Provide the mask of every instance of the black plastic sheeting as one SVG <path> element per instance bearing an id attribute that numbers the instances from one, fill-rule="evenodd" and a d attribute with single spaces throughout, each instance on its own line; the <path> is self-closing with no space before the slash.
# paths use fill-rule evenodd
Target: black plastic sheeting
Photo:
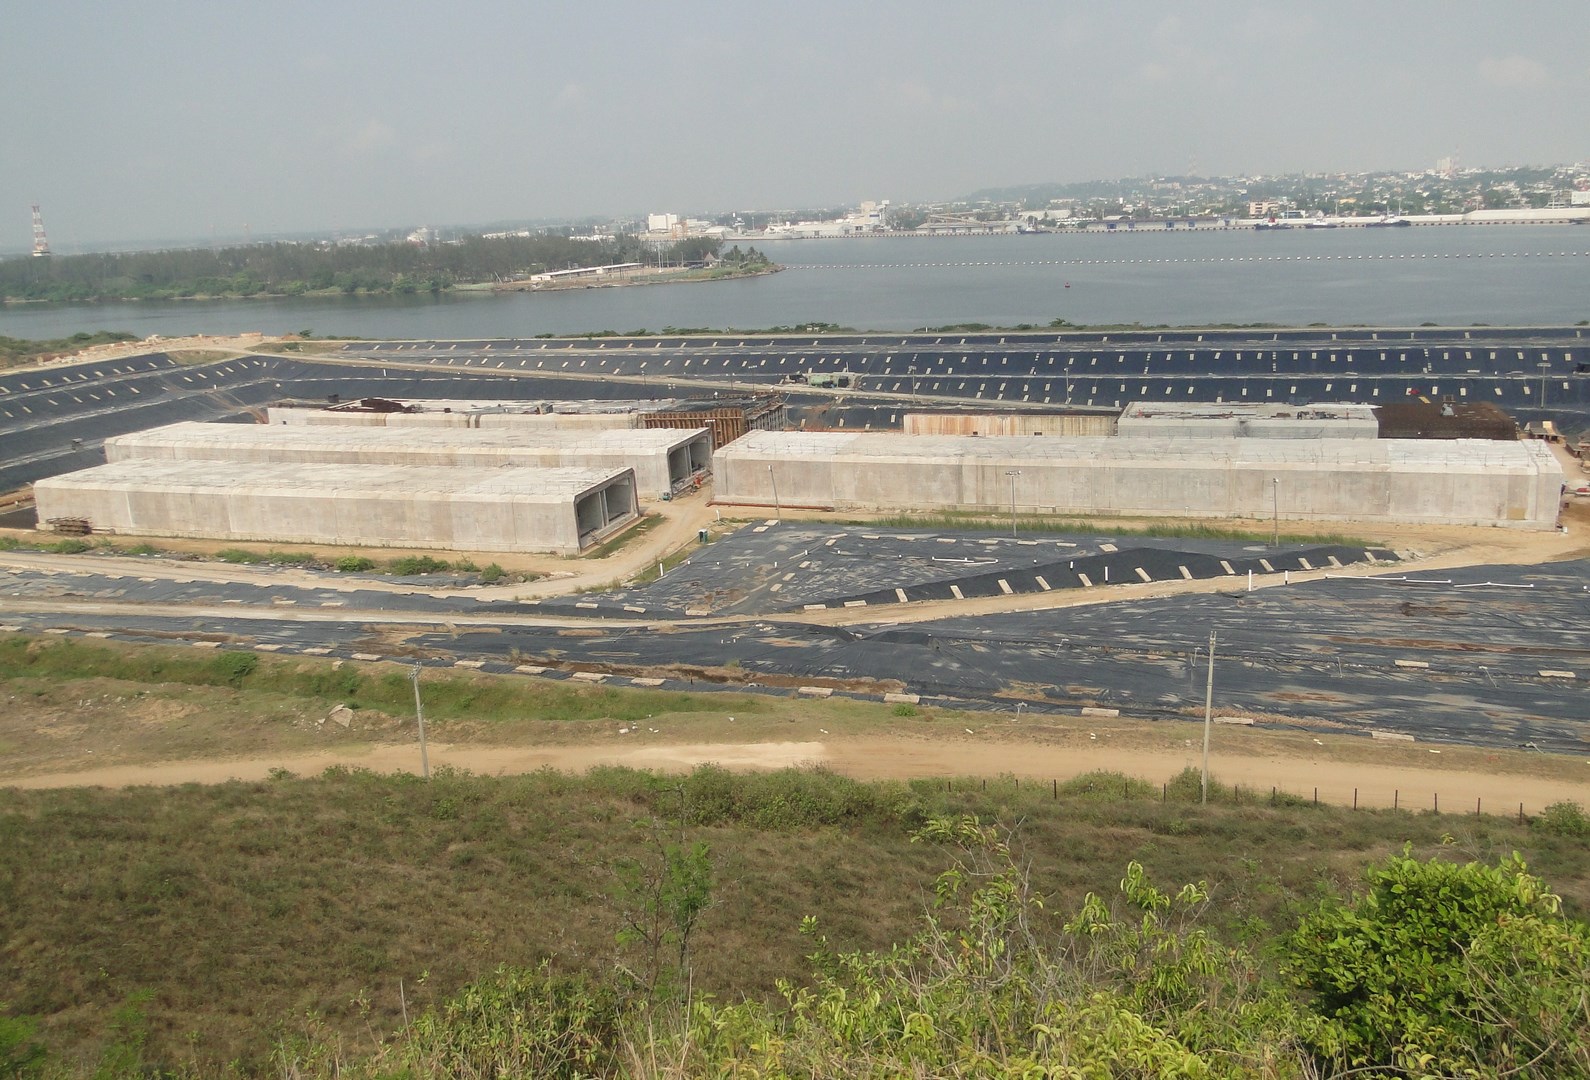
<path id="1" fill-rule="evenodd" d="M 1220 713 L 1325 730 L 1398 732 L 1429 740 L 1485 746 L 1534 746 L 1545 751 L 1590 755 L 1590 559 L 1537 566 L 1494 566 L 1369 578 L 1345 577 L 1260 589 L 1146 599 L 1033 612 L 948 618 L 915 624 L 824 627 L 768 620 L 720 625 L 630 626 L 593 622 L 573 636 L 564 627 L 499 624 L 412 633 L 404 644 L 440 663 L 464 658 L 504 672 L 526 663 L 566 671 L 616 669 L 670 676 L 666 686 L 790 693 L 759 682 L 846 682 L 852 694 L 899 686 L 937 702 L 1009 709 L 1020 699 L 1045 710 L 1111 706 L 1134 718 L 1201 718 L 1209 634 L 1216 633 L 1215 700 Z M 33 632 L 73 629 L 160 642 L 218 635 L 295 650 L 330 647 L 335 655 L 390 651 L 391 625 L 377 638 L 366 624 L 258 618 L 182 618 L 129 611 L 117 614 L 5 614 L 5 620 Z"/>

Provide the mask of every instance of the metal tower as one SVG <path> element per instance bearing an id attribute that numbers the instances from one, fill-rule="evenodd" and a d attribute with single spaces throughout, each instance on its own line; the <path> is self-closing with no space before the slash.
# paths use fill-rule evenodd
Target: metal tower
<path id="1" fill-rule="evenodd" d="M 51 255 L 46 235 L 39 206 L 35 203 L 32 207 L 32 218 L 33 238 L 32 255 L 37 258 Z"/>

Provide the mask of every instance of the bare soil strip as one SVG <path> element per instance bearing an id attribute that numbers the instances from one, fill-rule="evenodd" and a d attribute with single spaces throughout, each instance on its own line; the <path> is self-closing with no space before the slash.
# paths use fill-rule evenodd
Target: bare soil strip
<path id="1" fill-rule="evenodd" d="M 447 766 L 485 775 L 512 775 L 548 768 L 578 773 L 597 766 L 618 766 L 659 771 L 682 771 L 707 762 L 738 770 L 820 765 L 860 779 L 1011 776 L 1042 784 L 1094 771 L 1118 772 L 1157 784 L 1199 761 L 1197 754 L 1109 747 L 1069 748 L 1016 743 L 966 743 L 904 738 L 834 739 L 823 741 L 557 746 L 507 746 L 430 744 L 431 768 Z M 1474 814 L 1476 806 L 1488 813 L 1536 812 L 1557 800 L 1590 801 L 1590 760 L 1583 781 L 1491 773 L 1465 769 L 1423 768 L 1268 755 L 1216 757 L 1211 768 L 1218 782 L 1264 792 L 1270 789 L 1338 805 L 1358 806 Z M 175 761 L 150 765 L 122 765 L 24 777 L 5 782 L 19 788 L 162 785 L 262 780 L 278 769 L 312 775 L 336 765 L 382 772 L 419 772 L 418 746 L 384 744 L 362 749 L 222 760 Z"/>

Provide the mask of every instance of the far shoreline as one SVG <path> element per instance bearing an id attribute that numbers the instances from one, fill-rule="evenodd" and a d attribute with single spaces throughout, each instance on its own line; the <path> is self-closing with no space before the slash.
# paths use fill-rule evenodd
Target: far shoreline
<path id="1" fill-rule="evenodd" d="M 605 281 L 600 283 L 558 284 L 531 288 L 528 283 L 471 283 L 439 290 L 344 292 L 338 289 L 318 290 L 294 294 L 262 292 L 247 294 L 211 294 L 165 297 L 119 297 L 113 296 L 60 300 L 0 297 L 0 306 L 56 305 L 61 307 L 95 305 L 155 303 L 196 303 L 354 299 L 415 299 L 425 296 L 494 296 L 518 293 L 560 292 L 642 285 L 658 285 L 719 282 L 766 276 L 784 270 L 783 266 L 776 264 L 767 269 L 722 276 L 670 277 L 647 280 Z"/>

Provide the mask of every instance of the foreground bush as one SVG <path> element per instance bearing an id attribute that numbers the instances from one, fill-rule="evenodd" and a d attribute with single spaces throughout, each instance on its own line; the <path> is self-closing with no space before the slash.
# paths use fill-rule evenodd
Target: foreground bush
<path id="1" fill-rule="evenodd" d="M 1495 867 L 1413 859 L 1405 854 L 1369 871 L 1367 893 L 1352 902 L 1329 901 L 1303 921 L 1288 943 L 1290 970 L 1316 1010 L 1332 1022 L 1314 1046 L 1324 1052 L 1345 1054 L 1354 1065 L 1404 1069 L 1415 1074 L 1566 1076 L 1590 1074 L 1590 936 L 1584 925 L 1560 917 L 1560 902 L 1516 855 Z"/>
<path id="2" fill-rule="evenodd" d="M 1013 782 L 864 784 L 817 769 L 741 775 L 710 766 L 680 777 L 617 768 L 484 779 L 439 768 L 429 783 L 354 769 L 205 788 L 0 794 L 0 1003 L 0 1077 L 240 1076 L 316 1078 L 806 1076 L 1588 1076 L 1585 930 L 1515 858 L 1493 865 L 1378 858 L 1360 887 L 1311 906 L 1296 932 L 1298 904 L 1365 862 L 1330 857 L 1355 830 L 1376 825 L 1382 853 L 1412 837 L 1438 855 L 1448 826 L 1471 848 L 1506 851 L 1540 830 L 1504 822 L 1242 806 L 1188 807 L 1111 773 L 1078 778 L 1065 796 Z M 387 676 L 188 648 L 161 654 L 161 678 L 214 686 L 353 678 L 336 690 L 378 696 Z M 104 648 L 0 645 L 0 674 L 26 678 L 120 655 Z M 436 684 L 438 701 L 483 710 L 485 684 L 448 677 Z M 1278 847 L 1295 867 L 1289 886 L 1259 866 Z M 970 815 L 1022 821 L 1018 841 Z M 1551 873 L 1583 881 L 1583 861 L 1558 859 Z M 1215 879 L 1166 890 L 1133 858 L 1155 867 L 1161 880 Z M 629 699 L 591 690 L 602 716 Z M 1540 857 L 1583 846 L 1552 837 Z M 930 911 L 914 898 L 933 885 Z"/>
<path id="3" fill-rule="evenodd" d="M 781 984 L 781 1005 L 701 999 L 661 1007 L 541 972 L 499 973 L 418 1021 L 371 1059 L 328 1067 L 327 1055 L 297 1044 L 281 1062 L 284 1075 L 305 1076 L 925 1077 L 1142 1078 L 1590 1076 L 1590 979 L 1584 926 L 1559 917 L 1552 895 L 1515 858 L 1495 867 L 1396 857 L 1371 871 L 1365 896 L 1322 906 L 1287 941 L 1289 968 L 1307 993 L 1299 998 L 1244 949 L 1219 944 L 1198 922 L 1210 895 L 1202 882 L 1165 893 L 1130 863 L 1113 903 L 1092 893 L 1068 915 L 1048 912 L 1003 835 L 970 817 L 931 820 L 916 837 L 952 851 L 952 866 L 936 880 L 937 903 L 918 934 L 886 951 L 833 953 L 810 917 L 802 928 L 814 944 L 812 985 Z"/>

